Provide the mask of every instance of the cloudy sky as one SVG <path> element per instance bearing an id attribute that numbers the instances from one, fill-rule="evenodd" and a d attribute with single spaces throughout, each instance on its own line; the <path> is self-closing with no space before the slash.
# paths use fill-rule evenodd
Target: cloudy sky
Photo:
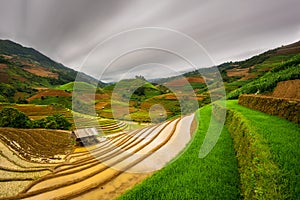
<path id="1" fill-rule="evenodd" d="M 206 67 L 227 61 L 244 59 L 269 49 L 300 40 L 300 16 L 299 12 L 300 0 L 197 0 L 193 1 L 167 0 L 77 0 L 0 0 L 0 38 L 12 40 L 26 46 L 33 47 L 56 61 L 74 69 L 83 71 L 102 80 L 109 81 L 136 74 L 141 74 L 149 78 L 160 77 L 178 73 L 189 70 L 195 67 Z"/>

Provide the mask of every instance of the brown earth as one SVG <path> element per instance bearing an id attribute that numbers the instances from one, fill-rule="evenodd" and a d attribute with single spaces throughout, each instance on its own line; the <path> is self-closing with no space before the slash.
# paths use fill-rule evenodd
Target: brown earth
<path id="1" fill-rule="evenodd" d="M 7 64 L 4 64 L 0 63 L 0 71 L 3 71 L 3 69 L 8 68 Z"/>
<path id="2" fill-rule="evenodd" d="M 277 85 L 274 91 L 271 96 L 279 98 L 284 98 L 295 99 L 300 100 L 300 79 L 296 79 L 298 80 L 292 80 L 280 82 Z"/>
<path id="3" fill-rule="evenodd" d="M 14 150 L 19 153 L 20 156 L 27 160 L 32 161 L 40 158 L 44 162 L 50 162 L 56 160 L 62 160 L 58 155 L 65 155 L 73 151 L 73 145 L 71 144 L 72 140 L 70 137 L 70 133 L 66 133 L 65 131 L 61 131 L 40 129 L 26 129 L 4 128 L 0 128 L 0 139 L 7 145 Z"/>
<path id="4" fill-rule="evenodd" d="M 33 89 L 39 90 L 37 91 L 46 90 L 50 88 L 40 87 L 36 87 Z"/>
<path id="5" fill-rule="evenodd" d="M 188 96 L 187 94 L 179 94 L 175 95 L 174 93 L 168 93 L 170 94 L 165 94 L 153 97 L 153 99 L 160 99 L 173 100 L 177 100 L 183 97 L 188 97 L 189 100 L 196 100 L 200 101 L 204 99 L 204 96 L 201 94 L 197 94 L 194 96 L 190 96 L 192 95 Z"/>
<path id="6" fill-rule="evenodd" d="M 110 103 L 108 102 L 100 102 L 96 104 L 95 107 L 96 110 L 103 110 L 101 109 L 105 108 L 105 106 L 106 106 Z"/>
<path id="7" fill-rule="evenodd" d="M 187 78 L 188 82 L 193 83 L 199 83 L 197 82 L 201 83 L 205 83 L 205 80 L 201 77 L 189 77 Z"/>
<path id="8" fill-rule="evenodd" d="M 9 81 L 11 77 L 12 76 L 10 76 L 5 72 L 1 72 L 0 70 L 0 82 L 4 83 L 8 83 L 11 81 Z"/>
<path id="9" fill-rule="evenodd" d="M 32 119 L 39 119 L 44 118 L 51 115 L 56 114 L 61 114 L 65 116 L 66 118 L 70 118 L 73 116 L 71 112 L 68 110 L 64 108 L 56 108 L 50 105 L 43 105 L 25 104 L 16 104 L 12 105 L 8 104 L 0 104 L 0 110 L 6 107 L 12 107 L 17 109 L 22 112 L 23 112 L 27 115 Z"/>
<path id="10" fill-rule="evenodd" d="M 166 94 L 164 95 L 163 95 L 155 97 L 157 99 L 159 99 L 159 97 L 162 97 L 167 100 L 177 100 L 177 98 L 175 94 Z"/>
<path id="11" fill-rule="evenodd" d="M 4 54 L 0 54 L 0 56 L 4 57 L 6 60 L 9 60 L 13 58 L 13 56 L 9 56 Z"/>
<path id="12" fill-rule="evenodd" d="M 238 69 L 237 68 L 233 69 L 227 70 L 227 76 L 231 77 L 234 76 L 247 76 L 249 73 L 249 69 L 251 68 L 246 68 Z"/>
<path id="13" fill-rule="evenodd" d="M 276 51 L 277 54 L 282 55 L 289 54 L 293 54 L 300 53 L 300 41 L 297 42 L 283 47 L 282 47 Z"/>
<path id="14" fill-rule="evenodd" d="M 63 90 L 56 90 L 50 89 L 45 91 L 43 90 L 37 94 L 27 99 L 27 101 L 31 101 L 35 99 L 40 98 L 43 96 L 45 97 L 48 96 L 52 96 L 67 97 L 72 96 L 72 94 Z"/>
<path id="15" fill-rule="evenodd" d="M 77 197 L 73 199 L 77 200 L 75 199 L 82 200 L 80 199 L 98 200 L 100 196 L 102 200 L 109 200 L 114 199 L 123 194 L 127 191 L 133 188 L 138 184 L 148 177 L 153 173 L 127 173 L 125 172 L 120 175 L 116 178 L 112 180 L 100 188 L 94 190 L 90 192 Z"/>
<path id="16" fill-rule="evenodd" d="M 205 83 L 205 80 L 201 77 L 188 77 L 186 78 L 182 78 L 170 81 L 170 82 L 165 83 L 165 86 L 169 87 L 171 86 L 176 87 L 185 85 L 189 82 L 190 83 Z"/>
<path id="17" fill-rule="evenodd" d="M 59 75 L 56 73 L 54 73 L 43 67 L 39 66 L 32 65 L 30 66 L 31 65 L 26 65 L 23 69 L 29 72 L 38 76 L 45 77 L 55 78 L 57 79 Z"/>
<path id="18" fill-rule="evenodd" d="M 3 70 L 4 68 L 1 69 L 0 67 L 0 82 L 6 83 L 10 83 L 14 80 L 18 80 L 22 82 L 24 82 L 28 79 L 19 76 L 11 75 L 8 74 Z"/>
<path id="19" fill-rule="evenodd" d="M 95 94 L 95 100 L 99 100 L 108 99 L 111 97 L 107 94 Z"/>
<path id="20" fill-rule="evenodd" d="M 21 82 L 25 82 L 27 79 L 23 77 L 19 76 L 11 76 L 12 78 L 13 79 L 21 81 Z"/>
<path id="21" fill-rule="evenodd" d="M 253 75 L 249 74 L 244 77 L 239 80 L 244 80 L 253 79 L 257 77 L 257 75 Z"/>

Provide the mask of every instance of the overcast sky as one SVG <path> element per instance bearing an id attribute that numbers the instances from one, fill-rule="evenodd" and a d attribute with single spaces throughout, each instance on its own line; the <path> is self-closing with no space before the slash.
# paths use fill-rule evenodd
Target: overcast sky
<path id="1" fill-rule="evenodd" d="M 149 78 L 160 77 L 192 69 L 194 64 L 198 67 L 205 67 L 227 61 L 244 59 L 269 49 L 300 40 L 300 0 L 198 0 L 192 1 L 184 0 L 105 0 L 0 0 L 0 38 L 12 40 L 26 46 L 33 47 L 56 61 L 74 69 L 83 71 L 95 77 L 99 77 L 108 82 L 128 75 L 141 74 Z M 200 46 L 200 52 L 191 42 L 197 42 Z M 144 27 L 161 27 L 154 30 L 150 28 L 142 29 Z"/>

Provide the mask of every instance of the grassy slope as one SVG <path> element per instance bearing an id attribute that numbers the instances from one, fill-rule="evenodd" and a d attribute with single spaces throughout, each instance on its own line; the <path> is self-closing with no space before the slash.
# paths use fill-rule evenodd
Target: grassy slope
<path id="1" fill-rule="evenodd" d="M 35 99 L 29 102 L 32 104 L 41 105 L 52 105 L 50 104 L 60 105 L 65 108 L 71 109 L 72 107 L 72 97 L 58 97 L 50 96 L 46 96 L 43 100 L 39 98 Z"/>
<path id="2" fill-rule="evenodd" d="M 232 141 L 226 128 L 224 129 L 220 138 L 217 144 L 211 153 L 204 159 L 198 159 L 198 152 L 203 141 L 209 120 L 210 114 L 210 108 L 207 106 L 200 110 L 201 117 L 200 122 L 200 126 L 193 142 L 184 154 L 177 160 L 156 173 L 151 177 L 124 195 L 120 199 L 199 199 L 235 199 L 240 198 L 238 189 L 239 179 L 237 172 L 237 166 L 233 150 Z M 271 159 L 270 162 L 274 162 L 279 166 L 281 174 L 275 180 L 274 184 L 278 184 L 282 198 L 294 199 L 298 199 L 300 195 L 300 152 L 299 147 L 300 139 L 299 135 L 300 131 L 299 125 L 277 117 L 272 116 L 246 108 L 237 104 L 236 100 L 228 101 L 227 107 L 233 110 L 245 120 L 246 120 L 250 129 L 259 135 L 258 140 L 254 146 L 259 147 L 258 153 L 265 155 L 264 148 L 266 152 L 271 151 L 270 157 L 266 157 L 262 156 L 261 158 Z M 253 177 L 261 176 L 269 179 L 262 182 L 272 181 L 272 170 L 276 172 L 276 169 L 269 169 L 267 164 L 266 168 L 257 166 L 258 168 Z M 267 188 L 271 185 L 265 185 L 266 188 L 257 188 L 255 192 L 271 191 L 273 188 Z M 262 160 L 258 163 L 267 163 L 270 161 Z M 263 197 L 263 194 L 259 194 L 258 197 Z M 263 168 L 265 171 L 258 171 Z M 251 186 L 251 181 L 248 186 Z"/>
<path id="3" fill-rule="evenodd" d="M 120 199 L 202 199 L 238 199 L 240 194 L 239 187 L 239 179 L 236 160 L 231 139 L 227 129 L 224 129 L 217 144 L 210 154 L 206 158 L 202 159 L 198 158 L 199 151 L 207 130 L 210 119 L 211 108 L 207 106 L 200 110 L 200 126 L 193 141 L 187 150 L 176 160 L 164 168 L 156 173 L 141 184 L 120 197 Z"/>
<path id="4" fill-rule="evenodd" d="M 285 186 L 285 191 L 284 192 L 287 197 L 291 199 L 296 199 L 300 197 L 300 151 L 299 147 L 300 141 L 300 126 L 296 124 L 280 118 L 262 113 L 262 112 L 252 110 L 237 104 L 237 101 L 228 101 L 227 105 L 229 109 L 233 109 L 243 115 L 244 118 L 250 121 L 251 125 L 255 131 L 259 133 L 263 138 L 267 140 L 269 146 L 270 146 L 273 159 L 277 162 L 279 166 L 283 173 L 284 180 L 282 184 L 286 185 Z"/>
<path id="5" fill-rule="evenodd" d="M 95 86 L 92 85 L 84 82 L 76 82 L 76 85 L 75 82 L 69 82 L 69 83 L 62 85 L 61 85 L 56 88 L 60 90 L 73 91 L 75 85 L 76 89 L 77 90 L 82 90 L 93 91 L 95 90 Z"/>

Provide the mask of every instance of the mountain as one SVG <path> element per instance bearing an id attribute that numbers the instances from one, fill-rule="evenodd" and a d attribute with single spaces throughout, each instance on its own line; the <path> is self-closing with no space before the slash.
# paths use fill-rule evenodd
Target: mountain
<path id="1" fill-rule="evenodd" d="M 97 86 L 103 86 L 103 83 L 83 73 L 76 71 L 56 62 L 32 48 L 28 48 L 9 40 L 0 40 L 0 101 L 8 101 L 13 102 L 20 98 L 33 94 L 37 88 L 51 88 L 71 82 L 73 82 L 76 78 L 83 82 Z"/>
<path id="2" fill-rule="evenodd" d="M 232 62 L 228 62 L 208 68 L 201 68 L 195 71 L 187 72 L 180 76 L 176 76 L 168 78 L 156 79 L 155 82 L 166 85 L 175 82 L 179 83 L 184 82 L 183 79 L 187 80 L 198 94 L 201 93 L 205 93 L 207 89 L 201 77 L 201 73 L 205 74 L 210 77 L 206 79 L 211 85 L 214 79 L 209 79 L 215 75 L 217 69 L 221 74 L 226 92 L 230 98 L 237 98 L 239 94 L 243 93 L 242 91 L 250 93 L 250 91 L 254 93 L 258 91 L 258 86 L 252 87 L 262 80 L 266 82 L 266 77 L 271 77 L 279 76 L 277 80 L 281 80 L 283 76 L 281 70 L 290 70 L 284 72 L 290 76 L 285 75 L 286 79 L 299 79 L 300 77 L 296 75 L 299 66 L 300 42 L 299 40 L 298 42 L 267 51 L 263 53 L 242 61 Z M 240 88 L 248 84 L 251 85 L 251 90 L 237 90 Z M 275 87 L 277 83 L 273 77 L 273 86 L 264 91 L 269 92 Z"/>
<path id="3" fill-rule="evenodd" d="M 256 93 L 271 94 L 276 87 L 278 83 L 285 81 L 295 80 L 300 79 L 300 53 L 292 58 L 285 62 L 277 66 L 274 66 L 271 70 L 267 72 L 263 75 L 257 78 L 247 82 L 241 82 L 244 84 L 239 84 L 239 87 L 229 92 L 227 96 L 228 99 L 235 99 L 239 97 L 239 95 L 244 94 L 251 94 Z M 227 86 L 231 85 L 235 85 L 239 82 L 238 81 L 231 83 L 227 84 Z M 289 91 L 289 93 L 297 93 L 297 90 L 293 91 Z M 281 94 L 283 94 L 288 91 L 282 91 Z M 295 84 L 300 82 L 296 81 Z"/>
<path id="4" fill-rule="evenodd" d="M 300 54 L 300 41 L 295 43 L 277 48 L 252 57 L 243 61 L 232 62 L 228 62 L 208 68 L 202 68 L 198 70 L 182 74 L 184 75 L 154 80 L 157 90 L 144 86 L 136 91 L 133 96 L 137 99 L 141 100 L 139 94 L 146 94 L 150 97 L 161 94 L 168 93 L 168 86 L 176 90 L 184 90 L 192 86 L 196 94 L 206 99 L 211 95 L 218 95 L 218 88 L 223 85 L 215 81 L 217 69 L 221 74 L 227 95 L 231 98 L 236 98 L 240 94 L 244 93 L 267 92 L 272 91 L 278 81 L 290 79 L 300 79 L 297 74 L 299 67 L 299 58 L 296 56 Z M 18 102 L 22 103 L 23 100 L 38 94 L 38 90 L 48 88 L 52 91 L 44 91 L 39 95 L 51 94 L 59 94 L 58 97 L 67 95 L 62 92 L 53 90 L 58 89 L 71 91 L 72 84 L 78 73 L 81 82 L 95 86 L 105 86 L 105 84 L 96 80 L 88 75 L 78 72 L 52 60 L 34 49 L 21 46 L 21 45 L 8 40 L 0 40 L 0 101 L 5 102 Z M 132 83 L 132 80 L 126 80 L 117 84 L 123 86 L 125 92 L 129 85 L 134 87 L 136 80 Z M 110 94 L 115 84 L 104 87 L 103 91 L 97 90 L 100 93 L 105 93 Z M 212 87 L 209 92 L 205 83 L 207 83 Z M 204 80 L 200 73 L 207 74 Z M 257 86 L 263 81 L 265 86 Z M 267 81 L 271 76 L 273 81 Z M 260 91 L 259 87 L 266 88 Z M 212 91 L 216 92 L 216 94 L 209 93 Z"/>

